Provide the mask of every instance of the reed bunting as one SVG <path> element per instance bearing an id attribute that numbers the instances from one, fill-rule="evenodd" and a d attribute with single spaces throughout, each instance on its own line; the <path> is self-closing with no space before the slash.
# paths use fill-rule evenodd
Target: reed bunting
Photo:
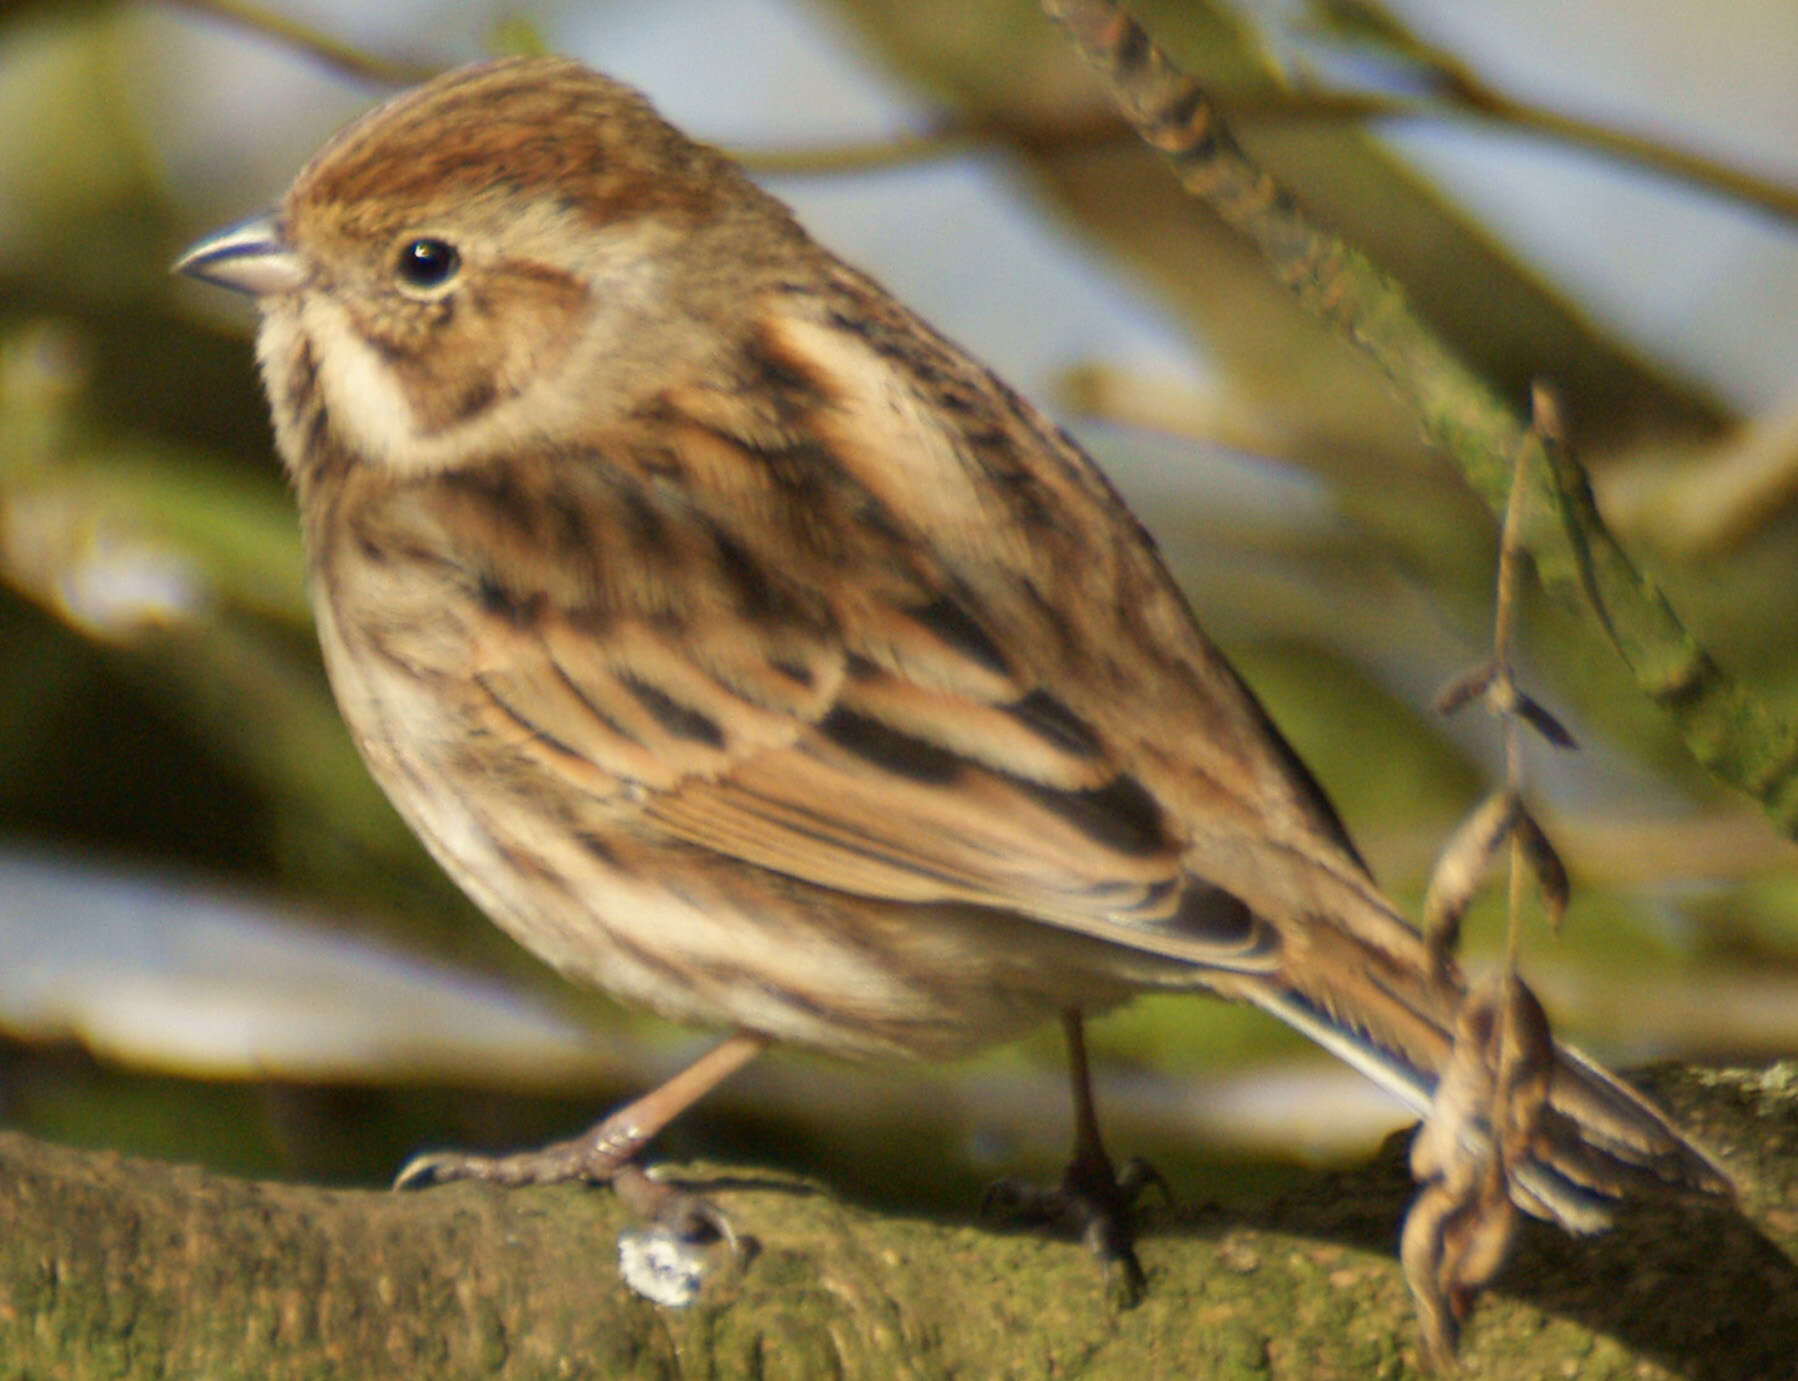
<path id="1" fill-rule="evenodd" d="M 569 1142 L 508 1157 L 429 1156 L 413 1178 L 613 1179 L 668 1119 L 773 1041 L 849 1056 L 955 1057 L 1060 1018 L 1074 1043 L 1078 1132 L 1072 1185 L 1103 1201 L 1114 1183 L 1086 1094 L 1080 1022 L 1144 991 L 1194 991 L 1252 1004 L 1291 1024 L 1423 1113 L 1452 1049 L 1463 980 L 1431 970 L 1421 938 L 1378 890 L 1320 788 L 1195 621 L 1147 535 L 1081 448 L 1003 382 L 811 237 L 728 159 L 667 125 L 637 92 L 568 60 L 481 62 L 396 97 L 337 135 L 301 172 L 277 209 L 196 244 L 176 268 L 258 298 L 258 358 L 301 517 L 320 640 L 338 703 L 370 770 L 438 861 L 495 922 L 568 976 L 678 1020 L 732 1033 L 688 1071 Z M 1646 1102 L 1576 1052 L 1555 1054 L 1545 1123 L 1509 1189 L 1519 1208 L 1580 1230 L 1601 1224 L 1609 1200 L 1651 1183 L 1720 1188 L 1721 1172 Z"/>

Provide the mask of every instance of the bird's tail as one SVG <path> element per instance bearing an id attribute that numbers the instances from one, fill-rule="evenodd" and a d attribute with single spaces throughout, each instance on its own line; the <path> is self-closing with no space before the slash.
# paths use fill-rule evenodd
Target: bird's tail
<path id="1" fill-rule="evenodd" d="M 1521 1210 L 1582 1234 L 1605 1228 L 1618 1201 L 1660 1190 L 1731 1195 L 1734 1188 L 1726 1172 L 1652 1104 L 1577 1050 L 1557 1045 L 1543 1117 L 1527 1161 L 1512 1174 L 1512 1196 Z M 1389 1090 L 1421 1116 L 1429 1116 L 1439 1077 L 1451 1055 L 1457 1004 L 1465 993 L 1458 981 L 1432 982 L 1419 967 L 1375 965 L 1352 984 L 1319 991 L 1302 990 L 1287 974 L 1275 973 L 1245 979 L 1235 993 L 1291 1025 Z"/>

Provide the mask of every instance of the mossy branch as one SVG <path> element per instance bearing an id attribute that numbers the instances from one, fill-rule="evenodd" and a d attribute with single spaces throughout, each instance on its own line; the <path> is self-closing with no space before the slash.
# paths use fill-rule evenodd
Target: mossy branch
<path id="1" fill-rule="evenodd" d="M 610 1193 L 565 1187 L 510 1192 L 466 1184 L 413 1195 L 246 1182 L 188 1168 L 72 1150 L 0 1133 L 0 1377 L 605 1377 L 1225 1377 L 1416 1376 L 1412 1310 L 1393 1250 L 1395 1225 L 1413 1189 L 1396 1144 L 1364 1171 L 1315 1177 L 1302 1191 L 1247 1219 L 1209 1210 L 1178 1212 L 1150 1230 L 1141 1248 L 1151 1284 L 1144 1304 L 1121 1314 L 1106 1308 L 1097 1264 L 1077 1245 L 983 1227 L 872 1215 L 799 1183 L 744 1175 L 698 1181 L 762 1247 L 741 1270 L 722 1272 L 692 1309 L 665 1311 L 628 1292 L 617 1275 L 614 1243 L 628 1216 Z M 1798 1161 L 1798 1073 L 1788 1065 L 1733 1073 L 1658 1071 L 1651 1091 L 1722 1150 L 1749 1189 L 1746 1218 L 1718 1206 L 1642 1205 L 1609 1234 L 1578 1242 L 1546 1229 L 1531 1234 L 1465 1338 L 1463 1375 L 1606 1378 L 1751 1378 L 1787 1375 L 1798 1346 Z"/>

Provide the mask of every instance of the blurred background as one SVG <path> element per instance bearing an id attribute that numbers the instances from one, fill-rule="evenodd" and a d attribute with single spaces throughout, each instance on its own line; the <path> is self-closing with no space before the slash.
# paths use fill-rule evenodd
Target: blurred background
<path id="1" fill-rule="evenodd" d="M 377 1184 L 424 1145 L 515 1145 L 571 1132 L 692 1056 L 706 1041 L 569 989 L 488 925 L 427 860 L 361 770 L 329 699 L 309 627 L 295 525 L 253 369 L 247 306 L 166 272 L 192 238 L 269 203 L 328 132 L 404 82 L 496 50 L 567 51 L 643 88 L 687 130 L 742 153 L 817 233 L 1070 423 L 1155 531 L 1196 607 L 1333 795 L 1383 883 L 1415 914 L 1435 849 L 1496 777 L 1500 738 L 1477 713 L 1442 722 L 1426 705 L 1488 646 L 1496 525 L 1362 361 L 1301 316 L 1247 248 L 1180 193 L 1029 0 L 531 0 L 468 2 L 0 0 L 0 1124 L 75 1143 L 170 1156 L 246 1173 Z M 1235 114 L 1239 135 L 1313 211 L 1382 263 L 1495 387 L 1521 404 L 1534 377 L 1555 382 L 1607 517 L 1710 653 L 1787 723 L 1798 711 L 1798 17 L 1788 0 L 1393 1 L 1385 11 L 1299 0 L 1156 0 L 1135 10 Z M 1531 788 L 1574 876 L 1563 934 L 1532 933 L 1526 971 L 1567 1035 L 1610 1060 L 1761 1058 L 1798 1049 L 1798 852 L 1741 799 L 1707 780 L 1582 609 L 1530 595 L 1522 633 L 1527 685 L 1575 730 L 1582 752 L 1532 751 Z M 1058 1037 L 1051 1031 L 962 1066 L 859 1069 L 786 1053 L 768 1057 L 664 1136 L 659 1153 L 815 1172 L 851 1198 L 965 1215 L 996 1174 L 1056 1174 L 1069 1134 Z M 1263 1017 L 1198 999 L 1155 999 L 1097 1024 L 1102 1099 L 1115 1152 L 1150 1156 L 1187 1200 L 1269 1193 L 1294 1166 L 1361 1154 L 1402 1119 L 1376 1092 Z M 1489 902 L 1469 922 L 1471 962 L 1494 949 L 1502 918 Z"/>

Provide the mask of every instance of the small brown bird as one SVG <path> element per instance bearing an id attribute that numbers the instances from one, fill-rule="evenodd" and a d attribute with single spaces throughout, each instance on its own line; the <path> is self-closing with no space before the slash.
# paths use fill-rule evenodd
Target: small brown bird
<path id="1" fill-rule="evenodd" d="M 735 1032 L 681 1076 L 570 1142 L 510 1157 L 436 1156 L 415 1167 L 422 1178 L 612 1179 L 667 1120 L 772 1041 L 850 1056 L 952 1057 L 1062 1018 L 1076 1065 L 1076 1182 L 1103 1197 L 1113 1183 L 1085 1090 L 1080 1020 L 1149 990 L 1202 990 L 1272 1012 L 1424 1112 L 1451 1049 L 1462 980 L 1431 981 L 1422 940 L 1379 892 L 1316 783 L 1194 620 L 1143 530 L 1082 450 L 1007 386 L 807 234 L 725 157 L 674 130 L 635 92 L 568 60 L 515 59 L 468 66 L 393 99 L 338 134 L 300 174 L 278 209 L 197 244 L 178 270 L 258 297 L 258 354 L 280 451 L 298 494 L 320 638 L 338 702 L 369 768 L 443 867 L 496 922 L 567 975 L 679 1020 Z M 1520 1208 L 1580 1230 L 1601 1224 L 1608 1200 L 1650 1183 L 1720 1188 L 1722 1174 L 1647 1103 L 1573 1051 L 1560 1051 L 1543 1135 L 1510 1186 Z"/>

